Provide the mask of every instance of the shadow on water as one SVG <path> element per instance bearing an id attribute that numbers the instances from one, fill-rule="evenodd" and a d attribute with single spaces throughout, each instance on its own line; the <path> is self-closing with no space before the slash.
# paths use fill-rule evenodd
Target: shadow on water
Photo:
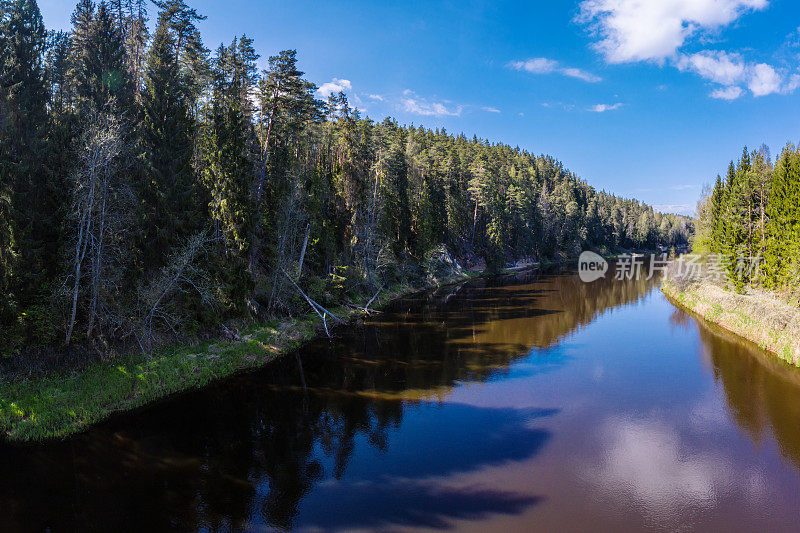
<path id="1" fill-rule="evenodd" d="M 236 377 L 134 414 L 117 418 L 69 441 L 34 447 L 0 446 L 0 530 L 52 528 L 58 530 L 242 529 L 312 527 L 325 529 L 380 528 L 405 524 L 444 529 L 454 519 L 521 513 L 544 497 L 448 486 L 445 477 L 532 458 L 542 450 L 552 435 L 538 421 L 558 414 L 558 408 L 496 409 L 446 402 L 450 391 L 466 382 L 483 382 L 503 376 L 522 357 L 534 362 L 526 372 L 545 372 L 567 363 L 565 358 L 549 350 L 572 332 L 616 306 L 638 301 L 654 287 L 650 281 L 580 283 L 577 276 L 521 274 L 492 280 L 476 280 L 458 287 L 447 287 L 399 301 L 369 322 L 341 329 L 334 341 L 321 340 L 304 347 L 296 357 L 285 357 L 252 374 Z"/>
<path id="2" fill-rule="evenodd" d="M 440 529 L 448 529 L 452 519 L 463 519 L 478 520 L 492 514 L 519 514 L 529 507 L 540 502 L 541 498 L 518 495 L 514 493 L 489 490 L 476 490 L 454 489 L 445 490 L 420 487 L 404 481 L 395 481 L 390 483 L 346 485 L 337 485 L 334 490 L 343 492 L 346 496 L 342 504 L 332 507 L 322 506 L 312 510 L 316 519 L 309 520 L 307 526 L 324 530 L 346 530 L 358 528 L 383 529 L 397 524 Z M 327 487 L 321 491 L 324 496 Z"/>

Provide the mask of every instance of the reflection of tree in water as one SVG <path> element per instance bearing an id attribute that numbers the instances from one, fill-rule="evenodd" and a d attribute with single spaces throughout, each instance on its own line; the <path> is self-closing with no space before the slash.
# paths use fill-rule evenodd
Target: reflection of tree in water
<path id="1" fill-rule="evenodd" d="M 342 474 L 357 434 L 366 435 L 375 445 L 385 444 L 387 426 L 400 423 L 401 402 L 373 402 L 366 398 L 308 393 L 281 386 L 280 381 L 267 388 L 261 388 L 250 378 L 242 378 L 231 389 L 221 387 L 205 392 L 191 394 L 149 412 L 107 425 L 67 443 L 33 449 L 6 449 L 0 458 L 0 498 L 5 504 L 0 511 L 0 530 L 42 529 L 49 524 L 57 529 L 112 528 L 163 529 L 166 524 L 178 524 L 180 529 L 242 529 L 252 520 L 280 527 L 290 527 L 300 502 L 325 475 L 315 447 L 319 446 L 335 459 L 334 477 Z"/>
<path id="2" fill-rule="evenodd" d="M 784 456 L 800 469 L 800 372 L 773 356 L 763 352 L 751 344 L 725 332 L 710 328 L 698 321 L 700 334 L 705 352 L 710 359 L 715 378 L 723 386 L 729 410 L 739 425 L 757 442 L 774 436 Z"/>
<path id="3" fill-rule="evenodd" d="M 641 280 L 621 282 L 605 279 L 589 284 L 584 283 L 575 275 L 543 276 L 527 273 L 493 280 L 480 279 L 457 288 L 448 287 L 398 302 L 372 322 L 348 331 L 329 348 L 314 346 L 313 351 L 326 351 L 337 358 L 346 356 L 352 359 L 343 370 L 350 371 L 361 366 L 373 369 L 367 374 L 375 382 L 359 381 L 354 383 L 357 389 L 376 389 L 383 392 L 433 389 L 452 386 L 459 381 L 483 381 L 504 370 L 515 360 L 528 354 L 531 348 L 549 348 L 579 327 L 587 325 L 608 309 L 640 300 L 655 286 L 655 281 Z"/>
<path id="4" fill-rule="evenodd" d="M 349 527 L 380 527 L 380 520 L 441 527 L 449 518 L 520 512 L 536 500 L 511 494 L 485 492 L 480 495 L 415 486 L 414 481 L 526 458 L 538 452 L 549 434 L 530 426 L 530 420 L 552 412 L 526 413 L 468 407 L 448 408 L 449 419 L 438 420 L 409 436 L 404 407 L 437 398 L 461 381 L 489 379 L 535 347 L 547 347 L 609 308 L 638 300 L 653 286 L 647 282 L 582 284 L 575 276 L 538 277 L 521 275 L 493 282 L 478 280 L 459 289 L 447 288 L 399 302 L 371 322 L 343 330 L 334 342 L 320 341 L 301 350 L 306 390 L 295 357 L 282 358 L 255 375 L 242 376 L 109 423 L 71 441 L 45 447 L 0 449 L 0 529 L 115 529 L 162 529 L 168 525 L 181 529 L 243 529 L 259 524 L 282 528 L 293 527 L 302 503 L 314 493 L 336 494 L 330 483 L 346 475 L 355 450 L 366 445 L 382 452 L 370 467 L 389 476 L 375 487 L 391 487 L 396 506 L 379 506 L 380 489 L 370 490 L 372 507 L 361 509 L 363 522 L 353 522 L 355 513 L 339 513 L 339 523 Z M 401 471 L 410 478 L 407 486 L 397 481 Z M 400 435 L 414 440 L 389 446 Z M 360 485 L 348 488 L 351 495 L 367 489 Z"/>

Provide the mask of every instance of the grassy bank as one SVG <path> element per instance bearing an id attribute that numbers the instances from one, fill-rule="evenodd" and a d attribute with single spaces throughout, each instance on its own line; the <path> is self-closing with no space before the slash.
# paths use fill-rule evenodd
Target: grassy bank
<path id="1" fill-rule="evenodd" d="M 202 387 L 212 382 L 237 373 L 258 368 L 320 335 L 321 327 L 319 318 L 313 313 L 303 317 L 257 325 L 239 332 L 237 340 L 217 340 L 194 346 L 175 346 L 147 356 L 140 353 L 119 357 L 111 361 L 94 363 L 78 371 L 54 373 L 16 382 L 0 383 L 0 432 L 10 441 L 26 442 L 65 437 L 79 432 L 118 413 L 129 411 L 178 393 Z M 451 283 L 468 278 L 469 274 L 462 274 L 439 282 L 422 286 L 398 285 L 382 291 L 370 308 L 375 309 L 405 295 L 431 286 Z M 331 311 L 343 318 L 352 319 L 362 313 L 354 309 L 341 308 Z"/>
<path id="2" fill-rule="evenodd" d="M 765 292 L 755 292 L 744 295 L 734 293 L 708 281 L 681 286 L 666 279 L 662 285 L 662 292 L 676 304 L 698 315 L 704 319 L 754 343 L 794 366 L 800 366 L 800 310 Z"/>

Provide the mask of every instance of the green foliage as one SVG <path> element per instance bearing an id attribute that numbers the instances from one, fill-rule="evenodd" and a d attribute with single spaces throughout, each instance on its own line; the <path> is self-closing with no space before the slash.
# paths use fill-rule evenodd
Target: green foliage
<path id="1" fill-rule="evenodd" d="M 32 0 L 15 0 L 4 3 L 0 11 L 0 267 L 0 350 L 11 349 L 16 342 L 36 338 L 33 330 L 26 329 L 20 317 L 38 315 L 40 291 L 58 274 L 58 244 L 64 192 L 60 185 L 56 167 L 49 165 L 54 154 L 51 150 L 57 143 L 47 144 L 50 128 L 47 106 L 48 98 L 47 78 L 44 64 L 47 47 L 47 36 L 37 4 Z"/>
<path id="2" fill-rule="evenodd" d="M 70 32 L 46 33 L 35 0 L 0 0 L 0 350 L 17 351 L 36 342 L 54 344 L 75 326 L 75 339 L 106 344 L 129 340 L 139 331 L 143 289 L 163 286 L 172 299 L 167 305 L 157 299 L 151 308 L 170 310 L 157 321 L 165 338 L 195 335 L 228 319 L 245 320 L 294 313 L 307 304 L 287 279 L 298 280 L 304 289 L 329 304 L 375 291 L 382 286 L 427 275 L 440 279 L 455 263 L 500 269 L 510 261 L 555 259 L 575 255 L 585 247 L 608 251 L 685 245 L 692 226 L 685 217 L 658 213 L 642 203 L 596 191 L 553 158 L 476 138 L 363 117 L 340 92 L 320 102 L 315 85 L 303 76 L 295 50 L 284 50 L 268 58 L 266 71 L 257 72 L 254 43 L 244 35 L 219 48 L 211 59 L 196 24 L 206 18 L 183 0 L 156 0 L 155 32 L 149 40 L 146 1 L 77 2 Z M 171 283 L 168 264 L 191 235 L 209 235 L 203 246 L 203 287 Z M 115 155 L 102 152 L 113 143 Z M 216 306 L 202 305 L 212 295 Z"/>
<path id="3" fill-rule="evenodd" d="M 5 384 L 0 390 L 0 431 L 15 441 L 31 441 L 68 436 L 80 431 L 120 411 L 135 408 L 177 392 L 202 387 L 210 382 L 243 370 L 255 368 L 274 358 L 278 354 L 295 349 L 299 343 L 312 337 L 315 330 L 307 318 L 296 321 L 281 331 L 272 323 L 251 328 L 241 341 L 231 342 L 205 343 L 199 346 L 164 349 L 150 357 L 135 354 L 110 362 L 97 362 L 77 373 L 72 372 L 42 376 L 17 383 Z"/>
<path id="4" fill-rule="evenodd" d="M 798 257 L 800 257 L 800 152 L 797 147 L 786 145 L 775 166 L 770 185 L 770 191 L 767 211 L 768 215 L 767 238 L 765 257 L 765 282 L 768 287 L 777 289 L 788 288 L 796 289 L 798 278 Z"/>
<path id="5" fill-rule="evenodd" d="M 164 261 L 163 252 L 181 242 L 189 235 L 199 230 L 204 224 L 192 161 L 195 127 L 189 115 L 189 94 L 174 53 L 175 45 L 162 16 L 149 52 L 145 77 L 145 86 L 142 96 L 142 119 L 141 128 L 143 155 L 146 162 L 141 194 L 143 227 L 141 233 L 144 243 L 144 263 L 150 267 L 160 266 Z"/>
<path id="6" fill-rule="evenodd" d="M 749 153 L 745 149 L 738 163 L 730 162 L 725 181 L 718 177 L 712 190 L 705 194 L 698 207 L 698 235 L 706 235 L 695 242 L 695 252 L 709 251 L 718 255 L 727 265 L 728 281 L 737 292 L 744 292 L 750 285 L 759 285 L 772 290 L 796 290 L 800 271 L 798 260 L 800 256 L 800 153 L 796 147 L 790 144 L 783 149 L 773 169 L 768 150 L 764 147 Z M 760 257 L 762 263 L 754 271 L 741 262 Z"/>

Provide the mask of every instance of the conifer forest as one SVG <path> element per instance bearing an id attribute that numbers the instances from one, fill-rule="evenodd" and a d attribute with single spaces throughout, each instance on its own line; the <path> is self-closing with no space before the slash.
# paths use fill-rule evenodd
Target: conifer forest
<path id="1" fill-rule="evenodd" d="M 90 345 L 126 342 L 147 348 L 158 339 L 188 338 L 208 332 L 231 320 L 257 320 L 309 311 L 305 296 L 323 305 L 333 305 L 349 294 L 369 294 L 400 279 L 425 277 L 442 264 L 500 269 L 510 263 L 558 260 L 590 248 L 602 252 L 686 245 L 693 224 L 687 217 L 659 213 L 648 205 L 596 190 L 554 158 L 479 138 L 363 117 L 342 92 L 320 100 L 314 82 L 303 77 L 302 55 L 293 50 L 273 51 L 259 72 L 257 44 L 243 34 L 210 51 L 195 24 L 206 18 L 182 0 L 80 0 L 73 11 L 71 31 L 47 31 L 35 0 L 0 0 L 0 351 L 10 358 L 32 347 Z M 763 164 L 755 159 L 752 171 L 741 165 L 726 185 L 726 207 L 747 219 L 747 225 L 730 229 L 730 246 L 763 246 L 756 210 Z M 795 151 L 788 151 L 773 179 L 797 170 Z M 773 234 L 793 231 L 778 221 L 783 208 L 771 200 Z M 797 202 L 786 197 L 786 209 L 796 209 Z"/>

